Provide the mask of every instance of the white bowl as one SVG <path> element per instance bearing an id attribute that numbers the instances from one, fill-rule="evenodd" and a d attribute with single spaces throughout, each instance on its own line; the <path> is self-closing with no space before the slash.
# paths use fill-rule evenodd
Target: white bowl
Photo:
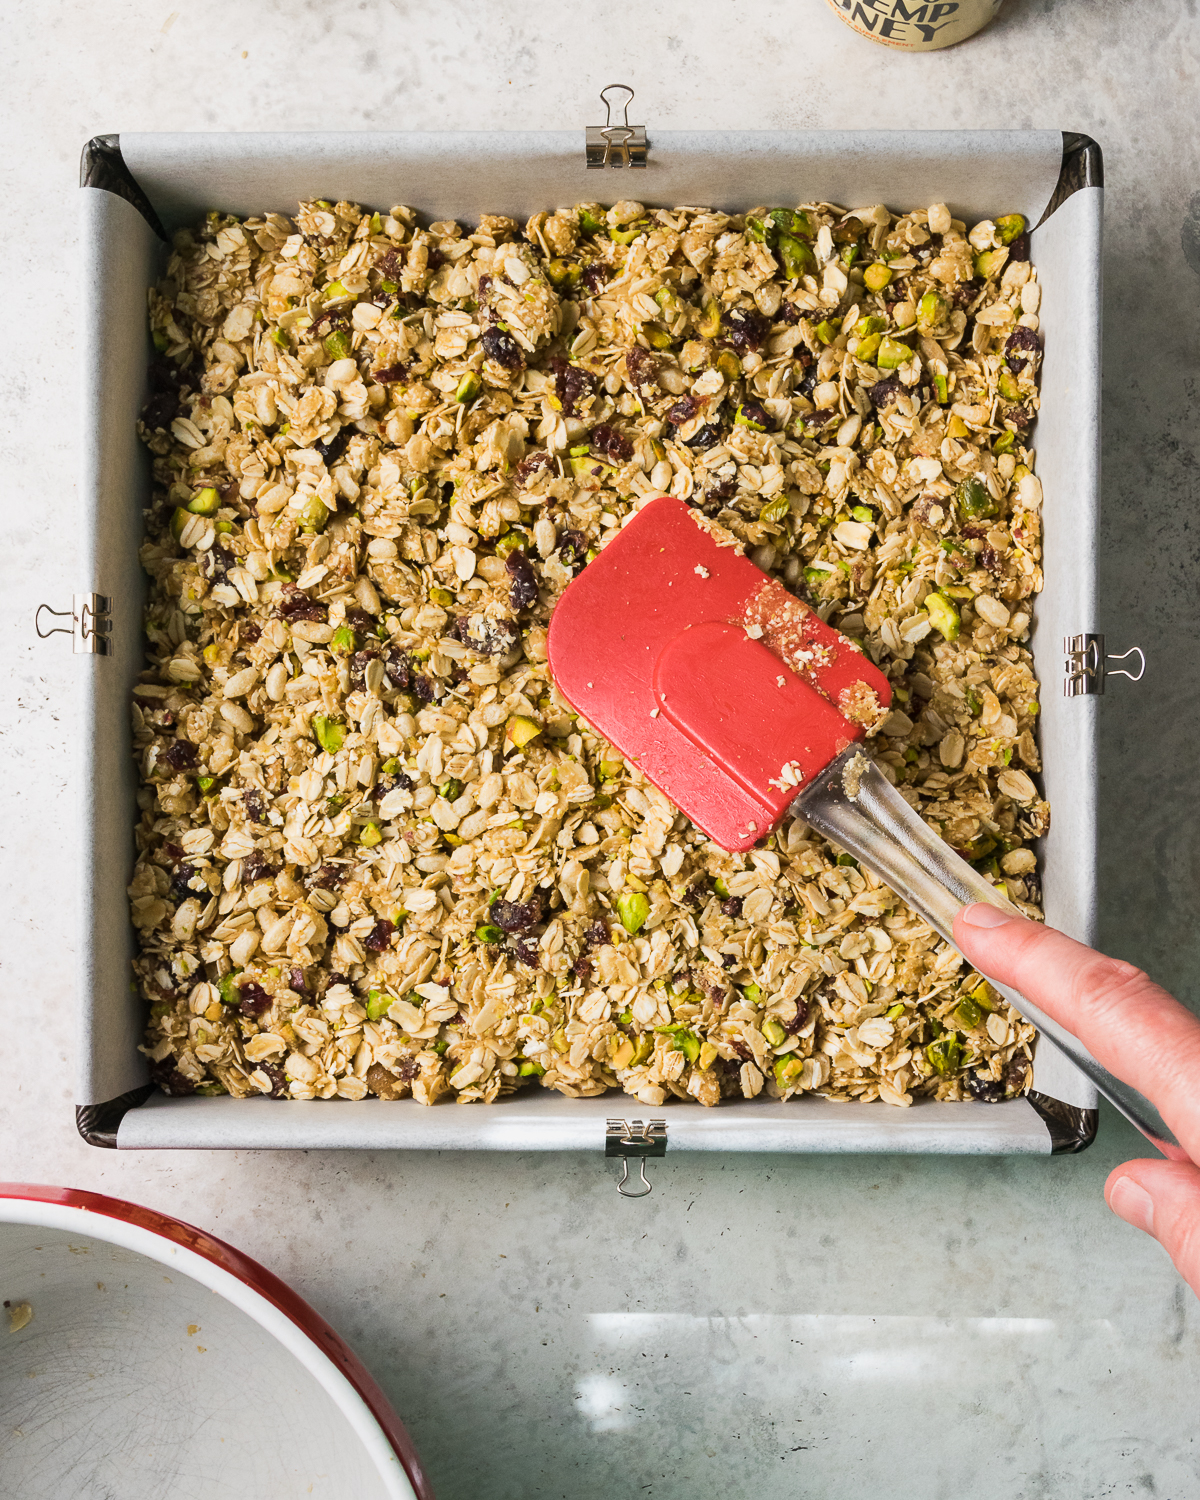
<path id="1" fill-rule="evenodd" d="M 433 1500 L 408 1434 L 371 1377 L 334 1330 L 278 1278 L 239 1252 L 199 1230 L 147 1208 L 85 1191 L 0 1183 L 0 1298 L 13 1310 L 29 1303 L 33 1317 L 15 1332 L 0 1318 L 0 1491 L 25 1500 L 271 1500 L 301 1496 L 332 1500 Z"/>

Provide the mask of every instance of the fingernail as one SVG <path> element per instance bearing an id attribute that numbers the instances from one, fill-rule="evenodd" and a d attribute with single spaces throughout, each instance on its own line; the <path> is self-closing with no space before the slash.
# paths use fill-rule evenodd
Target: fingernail
<path id="1" fill-rule="evenodd" d="M 965 908 L 961 915 L 962 920 L 968 925 L 983 928 L 993 928 L 1017 920 L 1023 920 L 1018 913 L 1007 911 L 987 903 L 978 903 Z"/>
<path id="2" fill-rule="evenodd" d="M 1110 1207 L 1119 1217 L 1150 1235 L 1154 1235 L 1154 1201 L 1141 1185 L 1129 1177 L 1120 1177 L 1114 1185 L 1109 1196 Z"/>

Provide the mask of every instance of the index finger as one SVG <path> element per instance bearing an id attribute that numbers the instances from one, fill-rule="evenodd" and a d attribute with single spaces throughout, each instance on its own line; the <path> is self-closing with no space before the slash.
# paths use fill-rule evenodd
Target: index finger
<path id="1" fill-rule="evenodd" d="M 1100 1064 L 1150 1099 L 1193 1161 L 1200 1161 L 1200 1020 L 1136 967 L 1096 952 L 1064 934 L 997 907 L 978 905 L 960 911 L 953 928 L 956 945 L 981 972 L 1013 987 L 1080 1039 Z"/>

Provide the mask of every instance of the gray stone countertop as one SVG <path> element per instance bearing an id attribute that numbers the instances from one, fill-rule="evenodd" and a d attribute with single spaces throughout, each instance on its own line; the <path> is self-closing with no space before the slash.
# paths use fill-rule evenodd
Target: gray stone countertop
<path id="1" fill-rule="evenodd" d="M 1150 659 L 1142 684 L 1112 683 L 1101 714 L 1103 943 L 1194 1003 L 1200 951 L 1200 800 L 1196 789 L 1200 444 L 1200 21 L 1194 0 L 1009 0 L 995 26 L 952 52 L 907 57 L 858 39 L 818 0 L 666 0 L 654 7 L 349 0 L 251 6 L 228 0 L 129 0 L 117 7 L 9 0 L 3 51 L 6 227 L 0 241 L 7 338 L 0 378 L 0 477 L 9 550 L 4 573 L 2 908 L 0 1023 L 9 1078 L 0 1095 L 3 1176 L 85 1187 L 147 1203 L 206 1227 L 281 1273 L 359 1348 L 410 1427 L 442 1500 L 868 1493 L 993 1498 L 1200 1494 L 1194 1415 L 1200 1384 L 1200 1314 L 1159 1248 L 1109 1215 L 1100 1195 L 1106 1172 L 1141 1146 L 1110 1112 L 1088 1154 L 1060 1160 L 676 1157 L 652 1164 L 655 1194 L 640 1204 L 617 1199 L 612 1166 L 590 1156 L 104 1153 L 75 1135 L 72 1104 L 76 697 L 70 652 L 33 639 L 34 606 L 67 598 L 76 584 L 77 163 L 83 141 L 102 130 L 577 128 L 596 117 L 598 89 L 619 78 L 639 91 L 634 116 L 660 128 L 1052 127 L 1088 132 L 1103 144 L 1106 168 L 1103 537 L 1098 625 L 1114 649 L 1140 643 Z"/>

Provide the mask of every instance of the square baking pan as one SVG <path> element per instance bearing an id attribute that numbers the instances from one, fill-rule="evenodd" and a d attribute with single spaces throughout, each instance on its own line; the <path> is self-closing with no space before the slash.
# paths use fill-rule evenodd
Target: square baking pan
<path id="1" fill-rule="evenodd" d="M 1040 848 L 1046 920 L 1087 943 L 1092 940 L 1096 905 L 1096 695 L 1103 685 L 1103 642 L 1094 636 L 1099 457 L 1102 168 L 1095 141 L 1057 132 L 686 132 L 652 134 L 643 171 L 588 171 L 582 132 L 524 134 L 164 134 L 98 137 L 84 149 L 82 181 L 84 395 L 81 498 L 85 594 L 76 596 L 74 637 L 83 676 L 82 823 L 78 1127 L 91 1144 L 124 1148 L 605 1149 L 611 1116 L 645 1115 L 645 1108 L 623 1094 L 575 1100 L 533 1087 L 493 1105 L 424 1107 L 413 1101 L 300 1101 L 165 1096 L 153 1089 L 139 1045 L 144 1008 L 130 981 L 134 943 L 125 888 L 132 870 L 136 787 L 127 705 L 143 659 L 141 619 L 145 588 L 137 557 L 151 461 L 135 434 L 150 356 L 145 297 L 165 258 L 164 236 L 212 208 L 239 214 L 294 210 L 297 200 L 318 195 L 380 207 L 404 201 L 433 218 L 472 220 L 485 211 L 515 215 L 585 200 L 634 197 L 651 205 L 706 204 L 737 212 L 762 204 L 824 200 L 852 206 L 882 201 L 897 209 L 943 200 L 965 221 L 1017 210 L 1035 227 L 1031 248 L 1043 289 L 1044 360 L 1037 464 L 1044 489 L 1044 590 L 1036 604 L 1032 649 L 1042 687 L 1041 746 L 1053 823 Z M 1090 1082 L 1047 1043 L 1037 1049 L 1031 1093 L 998 1105 L 920 1102 L 905 1110 L 821 1099 L 727 1101 L 714 1109 L 673 1100 L 637 1153 L 677 1150 L 1047 1154 L 1083 1150 L 1096 1133 L 1097 1096 Z M 1065 655 L 1067 636 L 1091 656 Z"/>

